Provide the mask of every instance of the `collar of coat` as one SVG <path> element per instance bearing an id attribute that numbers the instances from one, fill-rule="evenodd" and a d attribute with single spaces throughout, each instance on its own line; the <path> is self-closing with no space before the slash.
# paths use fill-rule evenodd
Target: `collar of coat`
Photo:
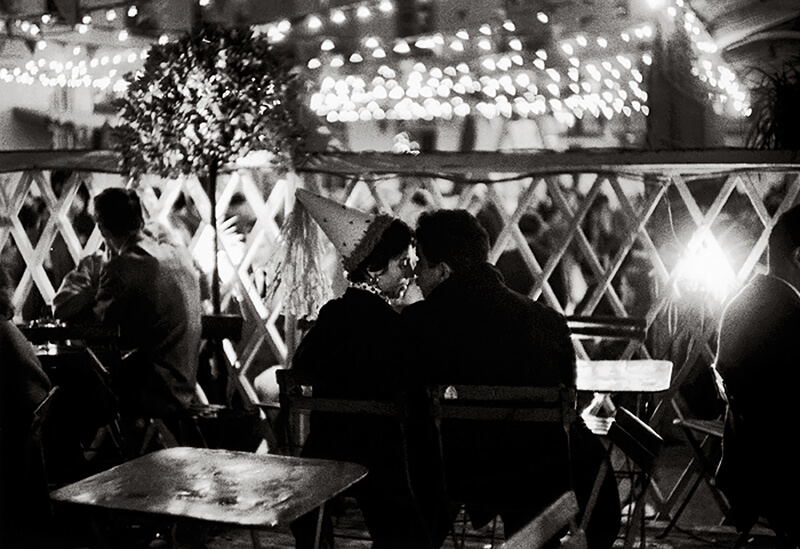
<path id="1" fill-rule="evenodd" d="M 381 289 L 373 285 L 366 282 L 350 282 L 350 287 L 364 291 L 378 296 L 382 299 L 388 304 L 391 305 L 390 299 L 383 293 Z"/>
<path id="2" fill-rule="evenodd" d="M 487 262 L 479 265 L 467 271 L 457 272 L 454 271 L 448 278 L 437 286 L 431 293 L 429 297 L 447 295 L 447 294 L 476 291 L 490 287 L 505 287 L 505 283 L 501 272 L 493 265 Z"/>

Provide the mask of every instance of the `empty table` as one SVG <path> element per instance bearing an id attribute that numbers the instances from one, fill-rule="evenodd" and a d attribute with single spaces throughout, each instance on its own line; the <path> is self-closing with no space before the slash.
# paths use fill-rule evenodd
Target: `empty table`
<path id="1" fill-rule="evenodd" d="M 104 508 L 197 519 L 252 528 L 270 528 L 288 524 L 308 512 L 319 507 L 367 475 L 367 468 L 354 463 L 202 448 L 177 447 L 150 453 L 54 491 L 51 495 L 53 500 Z"/>

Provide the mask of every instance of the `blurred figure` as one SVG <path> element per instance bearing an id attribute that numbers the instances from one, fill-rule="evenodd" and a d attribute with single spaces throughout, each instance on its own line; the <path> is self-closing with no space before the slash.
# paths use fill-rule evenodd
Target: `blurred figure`
<path id="1" fill-rule="evenodd" d="M 69 320 L 90 312 L 107 325 L 118 328 L 123 359 L 119 372 L 114 373 L 124 423 L 151 417 L 167 418 L 178 416 L 194 402 L 200 343 L 202 310 L 199 276 L 187 251 L 163 240 L 157 240 L 145 231 L 141 204 L 135 191 L 110 187 L 98 195 L 94 202 L 96 221 L 107 247 L 108 262 L 96 255 L 84 258 L 73 272 L 66 277 L 54 300 L 55 314 L 60 319 Z"/>
<path id="2" fill-rule="evenodd" d="M 411 254 L 412 231 L 403 221 L 383 214 L 372 216 L 298 188 L 297 199 L 320 225 L 341 254 L 350 285 L 342 297 L 327 302 L 320 310 L 317 321 L 302 340 L 293 358 L 292 367 L 305 383 L 313 386 L 314 396 L 321 397 L 390 400 L 406 386 L 407 363 L 403 359 L 403 349 L 408 345 L 399 314 L 392 308 L 392 302 L 403 295 L 412 277 Z M 364 516 L 374 547 L 405 549 L 430 547 L 430 541 L 409 480 L 404 432 L 398 419 L 390 417 L 312 413 L 309 436 L 302 449 L 302 456 L 350 461 L 367 466 L 370 474 L 350 489 Z M 292 527 L 299 548 L 310 547 L 313 543 L 318 513 L 314 511 L 295 522 Z M 330 517 L 324 516 L 322 547 L 332 546 Z"/>
<path id="3" fill-rule="evenodd" d="M 800 472 L 797 468 L 794 443 L 796 408 L 796 392 L 800 378 L 800 347 L 797 336 L 800 331 L 800 206 L 796 206 L 781 215 L 771 232 L 768 244 L 769 273 L 758 275 L 727 305 L 721 320 L 715 368 L 724 382 L 727 404 L 722 458 L 716 476 L 717 485 L 729 498 L 737 529 L 748 531 L 760 516 L 765 518 L 778 535 L 786 539 L 794 546 L 800 545 L 800 505 L 797 498 L 800 487 Z"/>
<path id="4" fill-rule="evenodd" d="M 50 516 L 49 497 L 44 467 L 39 453 L 29 448 L 30 431 L 34 411 L 47 395 L 51 387 L 51 383 L 35 354 L 33 347 L 13 322 L 12 288 L 4 264 L 0 264 L 0 460 L 0 544 L 4 547 L 34 547 L 43 542 L 41 534 L 48 529 Z"/>

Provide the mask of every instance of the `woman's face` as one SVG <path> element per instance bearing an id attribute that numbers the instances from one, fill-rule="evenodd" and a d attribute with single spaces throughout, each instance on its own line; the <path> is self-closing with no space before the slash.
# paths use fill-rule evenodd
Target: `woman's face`
<path id="1" fill-rule="evenodd" d="M 390 260 L 386 268 L 377 275 L 377 286 L 385 295 L 393 299 L 397 299 L 403 296 L 413 276 L 413 268 L 411 258 L 411 246 Z"/>

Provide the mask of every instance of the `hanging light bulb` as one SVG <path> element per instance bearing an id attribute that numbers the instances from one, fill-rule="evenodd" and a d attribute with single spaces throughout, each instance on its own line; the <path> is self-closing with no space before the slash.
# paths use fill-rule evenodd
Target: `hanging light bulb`
<path id="1" fill-rule="evenodd" d="M 332 22 L 338 25 L 343 24 L 346 20 L 346 16 L 344 12 L 340 9 L 336 9 L 331 12 L 330 18 Z"/>

